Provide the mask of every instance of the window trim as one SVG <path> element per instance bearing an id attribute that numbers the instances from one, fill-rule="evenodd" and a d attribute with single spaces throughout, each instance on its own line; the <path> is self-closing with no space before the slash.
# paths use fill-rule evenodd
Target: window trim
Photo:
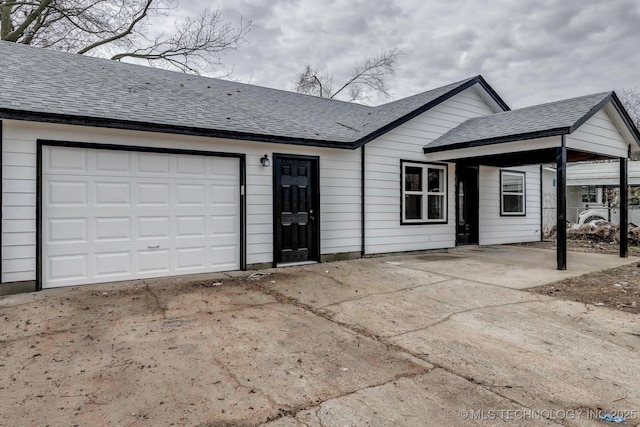
<path id="1" fill-rule="evenodd" d="M 527 203 L 526 192 L 526 172 L 522 171 L 512 170 L 500 170 L 500 185 L 499 189 L 500 209 L 500 217 L 522 217 L 526 216 L 526 207 Z M 522 212 L 505 212 L 503 202 L 504 193 L 503 188 L 503 177 L 505 174 L 508 175 L 518 176 L 522 178 L 523 182 L 523 188 L 522 193 L 507 192 L 506 194 L 519 195 L 521 194 L 523 198 L 523 208 Z"/>
<path id="2" fill-rule="evenodd" d="M 449 215 L 448 211 L 449 207 L 448 180 L 449 182 L 448 163 L 426 162 L 400 159 L 400 225 L 429 225 L 448 224 Z M 423 218 L 416 220 L 409 220 L 405 219 L 405 166 L 421 167 L 424 170 L 431 166 L 444 171 L 443 195 L 444 199 L 444 219 L 436 219 L 430 220 L 424 218 L 428 215 L 428 209 L 423 209 Z M 440 195 L 440 193 L 434 193 L 423 190 L 423 207 L 427 207 L 429 195 Z M 428 186 L 428 177 L 425 175 L 423 178 L 424 187 Z"/>

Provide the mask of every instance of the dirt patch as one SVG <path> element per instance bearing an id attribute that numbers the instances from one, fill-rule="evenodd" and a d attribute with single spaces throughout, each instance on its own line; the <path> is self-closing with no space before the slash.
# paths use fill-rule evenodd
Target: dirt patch
<path id="1" fill-rule="evenodd" d="M 635 263 L 584 275 L 529 289 L 532 292 L 552 296 L 563 299 L 609 307 L 618 310 L 633 313 L 640 314 L 640 269 Z"/>
<path id="2" fill-rule="evenodd" d="M 634 263 L 623 266 L 584 275 L 529 289 L 533 292 L 579 302 L 601 305 L 618 310 L 633 313 L 640 313 L 640 267 Z M 595 239 L 567 239 L 567 250 L 574 252 L 609 254 L 618 254 L 620 250 L 619 243 L 603 241 Z M 556 239 L 520 244 L 518 245 L 523 246 L 556 250 Z M 640 256 L 640 245 L 629 245 L 629 256 Z"/>

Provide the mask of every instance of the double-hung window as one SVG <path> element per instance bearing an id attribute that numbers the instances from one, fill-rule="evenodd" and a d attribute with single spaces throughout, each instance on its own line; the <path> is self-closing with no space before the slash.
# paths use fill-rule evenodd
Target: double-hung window
<path id="1" fill-rule="evenodd" d="M 447 165 L 427 164 L 401 161 L 402 181 L 401 207 L 402 211 L 401 224 L 443 223 L 447 222 L 447 207 L 446 203 L 447 185 Z"/>
<path id="2" fill-rule="evenodd" d="M 501 186 L 500 190 L 501 210 L 501 215 L 506 216 L 522 216 L 526 215 L 526 196 L 525 198 L 526 181 L 524 172 L 508 171 L 503 170 L 501 173 Z"/>

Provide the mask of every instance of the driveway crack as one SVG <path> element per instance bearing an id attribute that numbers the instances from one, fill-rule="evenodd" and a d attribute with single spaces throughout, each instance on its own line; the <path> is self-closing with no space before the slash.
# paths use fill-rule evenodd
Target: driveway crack
<path id="1" fill-rule="evenodd" d="M 475 379 L 429 360 L 424 354 L 417 354 L 388 340 L 391 338 L 408 333 L 430 328 L 447 321 L 453 316 L 483 309 L 540 302 L 533 300 L 521 301 L 471 308 L 453 313 L 438 321 L 423 328 L 388 337 L 380 336 L 365 328 L 334 320 L 329 312 L 321 311 L 301 302 L 295 298 L 287 296 L 271 288 L 266 284 L 254 283 L 255 287 L 266 294 L 273 297 L 282 304 L 290 304 L 327 320 L 337 325 L 345 328 L 355 333 L 380 342 L 385 345 L 391 351 L 395 351 L 409 355 L 433 365 L 434 369 L 440 369 L 476 385 L 520 407 L 531 410 L 533 409 L 516 400 L 495 390 L 490 386 Z M 407 374 L 400 374 L 389 380 L 379 384 L 375 384 L 324 400 L 311 406 L 298 408 L 294 413 L 294 417 L 297 421 L 302 411 L 311 411 L 314 407 L 316 416 L 322 405 L 327 402 L 345 397 L 361 391 L 377 387 L 396 381 L 401 378 L 411 378 L 429 372 L 429 369 L 424 368 L 418 372 Z M 562 425 L 567 425 L 560 420 L 551 420 Z M 284 415 L 269 419 L 271 421 L 280 418 Z"/>
<path id="2" fill-rule="evenodd" d="M 159 296 L 153 291 L 148 283 L 149 282 L 143 281 L 146 290 L 150 293 L 154 300 L 157 309 L 162 312 L 163 318 L 167 318 L 166 314 L 167 312 L 167 307 L 166 307 L 161 304 Z"/>
<path id="3" fill-rule="evenodd" d="M 439 325 L 448 321 L 453 317 L 459 315 L 481 310 L 486 309 L 496 308 L 515 305 L 519 305 L 531 303 L 537 303 L 540 301 L 534 300 L 529 300 L 525 301 L 519 301 L 515 302 L 492 305 L 471 308 L 449 314 L 443 318 L 433 323 L 426 326 L 407 331 L 392 335 L 384 336 L 387 338 L 392 338 L 415 332 L 426 330 L 435 326 Z"/>

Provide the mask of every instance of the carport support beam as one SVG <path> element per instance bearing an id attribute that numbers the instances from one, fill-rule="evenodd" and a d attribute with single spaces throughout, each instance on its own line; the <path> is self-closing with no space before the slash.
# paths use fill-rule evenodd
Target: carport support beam
<path id="1" fill-rule="evenodd" d="M 628 257 L 628 163 L 627 158 L 620 158 L 620 257 L 624 258 Z"/>
<path id="2" fill-rule="evenodd" d="M 567 237 L 566 214 L 566 177 L 567 151 L 565 143 L 564 134 L 562 137 L 562 146 L 557 148 L 556 155 L 557 193 L 557 221 L 556 225 L 557 233 L 557 270 L 566 270 L 567 264 Z"/>

